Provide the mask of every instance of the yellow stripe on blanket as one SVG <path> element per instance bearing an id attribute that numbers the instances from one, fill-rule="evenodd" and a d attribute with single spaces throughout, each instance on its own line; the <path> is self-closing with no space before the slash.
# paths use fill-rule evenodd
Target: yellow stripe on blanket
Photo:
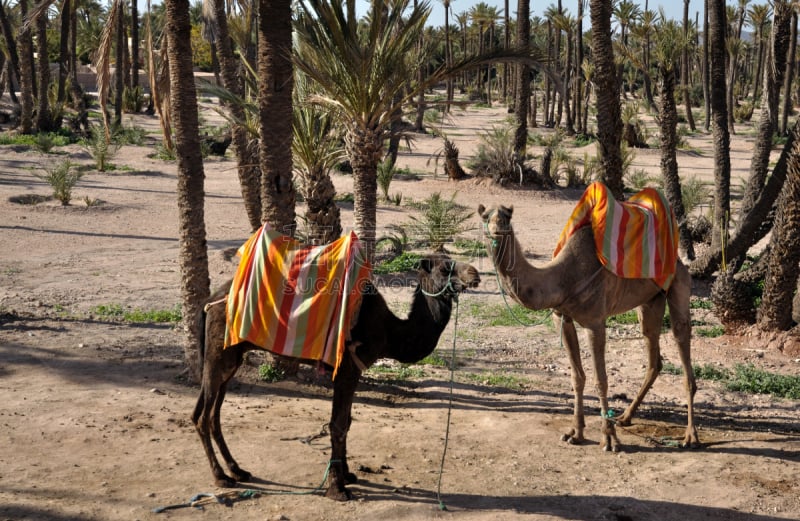
<path id="1" fill-rule="evenodd" d="M 594 232 L 596 251 L 600 262 L 615 275 L 625 278 L 650 278 L 664 290 L 668 289 L 674 277 L 677 263 L 678 235 L 676 220 L 668 203 L 660 191 L 650 188 L 638 192 L 622 203 L 617 202 L 604 184 L 596 182 L 588 187 L 577 204 L 561 234 L 553 256 L 557 255 L 572 235 L 581 227 L 591 225 Z"/>
<path id="2" fill-rule="evenodd" d="M 350 330 L 359 307 L 366 282 L 370 279 L 371 267 L 364 258 L 361 244 L 354 232 L 322 247 L 305 246 L 298 241 L 274 231 L 266 223 L 238 250 L 241 260 L 227 297 L 225 348 L 246 341 L 280 355 L 312 361 L 320 361 L 334 369 L 334 377 L 341 361 Z"/>

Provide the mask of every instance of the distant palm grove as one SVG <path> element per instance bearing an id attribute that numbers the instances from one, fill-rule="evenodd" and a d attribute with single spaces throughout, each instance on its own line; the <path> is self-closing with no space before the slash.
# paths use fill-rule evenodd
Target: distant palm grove
<path id="1" fill-rule="evenodd" d="M 582 0 L 574 13 L 563 8 L 560 0 L 547 8 L 543 17 L 530 17 L 530 0 L 522 0 L 499 9 L 480 2 L 460 12 L 458 1 L 388 0 L 373 3 L 366 16 L 356 16 L 355 0 L 260 0 L 253 2 L 167 0 L 139 11 L 136 1 L 113 0 L 105 6 L 93 0 L 0 0 L 0 90 L 8 132 L 38 135 L 58 133 L 76 141 L 100 137 L 110 144 L 123 128 L 123 114 L 147 112 L 160 118 L 162 147 L 177 159 L 183 317 L 193 317 L 210 293 L 204 210 L 204 146 L 198 106 L 199 96 L 215 100 L 228 122 L 214 133 L 232 145 L 245 212 L 253 231 L 266 222 L 287 234 L 322 244 L 342 234 L 342 226 L 330 174 L 335 168 L 352 173 L 355 229 L 372 260 L 376 242 L 379 170 L 393 167 L 402 137 L 432 130 L 445 114 L 466 105 L 506 105 L 512 118 L 497 147 L 507 147 L 506 163 L 490 161 L 475 171 L 502 186 L 520 180 L 552 191 L 602 180 L 619 200 L 640 186 L 626 171 L 626 157 L 635 146 L 659 148 L 661 176 L 655 181 L 671 204 L 679 225 L 680 251 L 695 279 L 712 281 L 711 294 L 718 315 L 729 331 L 754 324 L 764 331 L 796 331 L 800 316 L 800 139 L 795 107 L 800 99 L 797 60 L 798 5 L 792 1 L 706 0 L 702 10 L 689 13 L 689 0 L 683 0 L 683 18 L 674 21 L 642 1 Z M 677 154 L 683 135 L 707 135 L 714 145 L 713 183 L 709 183 L 709 210 L 703 215 L 691 201 L 688 174 L 679 172 Z M 555 129 L 557 138 L 596 142 L 596 157 L 583 163 L 583 172 L 560 182 L 549 173 L 557 139 L 549 143 L 542 157 L 533 157 L 531 127 Z M 731 180 L 730 138 L 746 125 L 755 131 L 749 177 Z M 442 134 L 451 179 L 465 175 L 457 163 L 458 149 Z M 188 322 L 187 360 L 196 375 L 196 332 Z M 427 26 L 431 10 L 444 10 L 444 27 Z M 211 72 L 215 81 L 196 89 L 195 71 Z M 651 116 L 657 137 L 648 141 L 641 116 Z M 303 228 L 298 230 L 297 199 L 304 201 Z M 765 247 L 753 256 L 750 248 L 768 236 Z"/>

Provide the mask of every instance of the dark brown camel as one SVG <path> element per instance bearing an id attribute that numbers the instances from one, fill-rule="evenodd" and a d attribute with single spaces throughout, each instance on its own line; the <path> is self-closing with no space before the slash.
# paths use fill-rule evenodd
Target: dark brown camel
<path id="1" fill-rule="evenodd" d="M 453 304 L 459 293 L 479 284 L 480 278 L 476 269 L 468 264 L 455 261 L 442 253 L 423 258 L 419 263 L 418 280 L 410 311 L 406 319 L 397 318 L 389 309 L 383 297 L 371 283 L 366 286 L 356 324 L 351 331 L 351 338 L 333 383 L 333 400 L 330 427 L 332 449 L 326 497 L 342 501 L 350 499 L 351 495 L 345 485 L 356 481 L 355 475 L 348 471 L 346 440 L 351 421 L 351 412 L 355 390 L 362 372 L 381 358 L 390 358 L 405 363 L 418 362 L 433 351 L 450 318 Z M 226 321 L 224 304 L 209 306 L 205 320 L 205 340 L 203 348 L 203 370 L 200 394 L 192 418 L 201 439 L 217 485 L 228 487 L 239 481 L 249 481 L 252 474 L 240 468 L 227 447 L 220 427 L 220 411 L 228 382 L 240 366 L 245 352 L 259 347 L 247 342 L 223 349 Z M 226 474 L 216 458 L 212 444 L 212 436 L 230 472 Z M 226 285 L 209 298 L 209 303 L 223 298 L 230 285 Z"/>
<path id="2" fill-rule="evenodd" d="M 556 328 L 561 330 L 562 343 L 566 346 L 571 367 L 573 389 L 575 394 L 573 427 L 561 438 L 571 443 L 584 442 L 584 427 L 583 394 L 586 377 L 582 366 L 575 323 L 586 328 L 591 345 L 602 416 L 602 445 L 605 450 L 617 451 L 620 447 L 614 424 L 629 425 L 635 412 L 659 374 L 662 364 L 660 354 L 659 340 L 666 304 L 669 303 L 671 328 L 676 341 L 683 369 L 688 412 L 683 446 L 697 446 L 699 442 L 693 416 L 693 403 L 696 387 L 690 354 L 691 329 L 689 308 L 691 280 L 688 270 L 679 260 L 674 279 L 666 293 L 650 279 L 622 278 L 603 268 L 597 257 L 591 226 L 586 226 L 575 232 L 552 262 L 536 268 L 527 261 L 511 225 L 513 207 L 500 206 L 489 210 L 480 204 L 478 208 L 489 241 L 488 248 L 503 287 L 522 305 L 531 309 L 553 309 Z M 648 363 L 644 381 L 636 397 L 620 417 L 610 418 L 607 397 L 608 385 L 605 364 L 606 318 L 636 308 L 637 312 L 648 355 Z"/>

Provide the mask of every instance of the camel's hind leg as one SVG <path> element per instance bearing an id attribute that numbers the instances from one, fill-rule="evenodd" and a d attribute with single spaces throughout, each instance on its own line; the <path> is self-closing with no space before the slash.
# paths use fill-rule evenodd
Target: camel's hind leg
<path id="1" fill-rule="evenodd" d="M 691 329 L 690 306 L 691 278 L 686 267 L 679 263 L 675 278 L 667 294 L 667 298 L 669 305 L 672 332 L 679 350 L 679 354 L 684 372 L 684 384 L 687 397 L 687 426 L 682 445 L 684 447 L 695 447 L 700 445 L 698 434 L 694 421 L 693 408 L 694 398 L 697 388 L 691 361 Z"/>
<path id="2" fill-rule="evenodd" d="M 582 365 L 579 348 L 579 343 L 575 326 L 573 320 L 558 313 L 553 313 L 554 326 L 561 331 L 561 339 L 566 348 L 571 368 L 572 384 L 575 398 L 574 407 L 573 426 L 561 439 L 572 444 L 582 443 L 584 439 L 584 430 L 585 426 L 583 400 L 586 377 Z"/>
<path id="3" fill-rule="evenodd" d="M 630 425 L 632 418 L 661 371 L 662 366 L 659 341 L 666 304 L 666 297 L 660 293 L 652 299 L 639 307 L 637 311 L 642 333 L 645 339 L 645 343 L 648 359 L 644 380 L 635 398 L 625 411 L 616 421 L 621 425 Z"/>
<path id="4" fill-rule="evenodd" d="M 217 485 L 226 487 L 234 485 L 237 479 L 249 478 L 249 474 L 241 470 L 233 459 L 224 440 L 220 427 L 219 412 L 224 397 L 227 384 L 242 362 L 244 349 L 242 346 L 233 346 L 225 349 L 213 342 L 207 342 L 200 393 L 192 418 L 208 459 Z M 224 471 L 217 460 L 211 440 L 213 436 L 226 463 L 233 473 L 233 477 L 228 476 Z"/>

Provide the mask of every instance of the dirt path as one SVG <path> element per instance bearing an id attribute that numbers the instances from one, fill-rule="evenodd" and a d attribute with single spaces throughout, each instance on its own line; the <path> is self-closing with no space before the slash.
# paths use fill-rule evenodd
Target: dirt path
<path id="1" fill-rule="evenodd" d="M 701 380 L 696 412 L 703 448 L 686 452 L 668 443 L 682 434 L 686 417 L 680 377 L 664 373 L 655 384 L 633 426 L 619 433 L 626 450 L 618 455 L 599 451 L 599 406 L 591 386 L 587 390 L 587 444 L 573 447 L 558 441 L 571 422 L 572 399 L 568 363 L 551 326 L 491 326 L 487 318 L 505 307 L 487 258 L 470 259 L 484 278 L 481 287 L 461 298 L 457 331 L 451 322 L 436 352 L 449 359 L 455 333 L 458 367 L 453 391 L 451 423 L 440 493 L 448 511 L 441 511 L 436 497 L 449 406 L 450 372 L 440 366 L 417 366 L 411 375 L 372 373 L 359 388 L 348 446 L 352 465 L 361 481 L 352 487 L 357 500 L 340 505 L 313 493 L 322 480 L 330 448 L 327 436 L 318 437 L 330 415 L 330 387 L 325 377 L 304 369 L 298 377 L 269 385 L 256 379 L 257 355 L 237 378 L 223 408 L 223 426 L 234 456 L 259 479 L 246 485 L 262 496 L 206 506 L 204 513 L 188 507 L 155 514 L 153 508 L 185 502 L 196 493 L 216 491 L 199 441 L 189 420 L 198 389 L 184 380 L 180 332 L 167 325 L 130 325 L 99 315 L 97 305 L 150 310 L 173 308 L 179 301 L 175 165 L 145 157 L 153 148 L 125 147 L 113 162 L 120 167 L 109 174 L 90 173 L 77 186 L 73 206 L 15 204 L 9 197 L 49 191 L 34 174 L 48 159 L 26 150 L 3 147 L 0 163 L 0 389 L 0 519 L 61 520 L 161 519 L 416 520 L 426 519 L 647 520 L 682 521 L 700 519 L 763 521 L 800 518 L 800 422 L 795 401 L 730 392 L 717 383 Z M 500 189 L 471 181 L 457 184 L 427 175 L 420 180 L 396 180 L 391 187 L 407 200 L 421 200 L 438 191 L 468 206 L 514 203 L 518 233 L 535 263 L 545 262 L 579 193 Z M 235 269 L 225 254 L 247 238 L 247 223 L 240 201 L 232 158 L 207 161 L 206 205 L 211 273 L 215 285 Z M 694 338 L 694 362 L 728 368 L 744 362 L 776 372 L 799 374 L 800 364 L 753 338 Z M 621 325 L 610 330 L 608 363 L 613 407 L 620 411 L 639 386 L 645 365 L 638 329 Z M 503 121 L 504 111 L 482 109 L 453 122 L 463 159 L 474 151 L 474 130 Z M 423 137 L 400 164 L 421 172 L 439 140 Z M 413 210 L 405 205 L 379 207 L 379 226 L 406 221 Z M 681 154 L 681 168 L 701 173 L 711 161 L 710 154 Z M 404 313 L 409 287 L 384 289 L 397 313 Z M 665 337 L 663 352 L 666 362 L 678 363 L 673 342 Z M 59 151 L 84 164 L 91 161 L 77 146 Z M 658 168 L 651 150 L 636 157 L 643 168 Z M 334 177 L 339 191 L 352 191 L 349 177 Z M 352 226 L 352 211 L 343 205 L 343 225 Z M 706 311 L 694 310 L 696 320 L 714 321 Z M 83 197 L 102 200 L 104 204 L 86 208 Z M 735 142 L 734 150 L 746 150 L 748 144 Z"/>

